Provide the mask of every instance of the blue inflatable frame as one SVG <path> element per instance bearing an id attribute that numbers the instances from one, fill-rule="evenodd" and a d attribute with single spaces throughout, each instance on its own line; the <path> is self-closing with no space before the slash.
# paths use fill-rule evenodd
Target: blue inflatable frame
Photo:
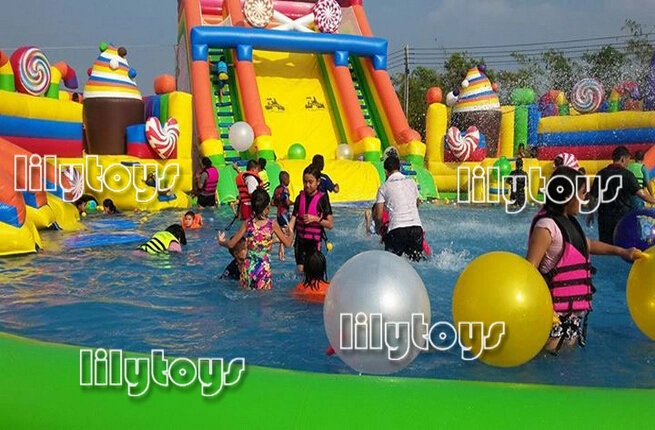
<path id="1" fill-rule="evenodd" d="M 223 27 L 214 27 L 200 26 L 192 29 L 190 39 L 192 47 L 192 61 L 208 61 L 208 48 L 236 48 L 237 60 L 251 62 L 253 49 L 272 51 L 333 54 L 336 66 L 343 66 L 348 67 L 349 55 L 371 58 L 375 70 L 387 70 L 387 55 L 388 41 L 382 38 L 347 35 L 316 33 L 302 33 L 249 28 Z"/>

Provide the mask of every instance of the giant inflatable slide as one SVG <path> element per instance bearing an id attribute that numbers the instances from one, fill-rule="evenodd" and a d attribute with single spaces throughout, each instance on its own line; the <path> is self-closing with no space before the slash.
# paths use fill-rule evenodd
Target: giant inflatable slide
<path id="1" fill-rule="evenodd" d="M 354 201 L 371 200 L 384 177 L 381 162 L 384 149 L 394 146 L 404 161 L 404 170 L 415 178 L 424 198 L 436 197 L 432 175 L 424 167 L 426 147 L 418 133 L 409 127 L 387 70 L 387 41 L 373 36 L 361 0 L 280 1 L 262 0 L 179 0 L 177 87 L 193 94 L 196 131 L 200 154 L 209 157 L 221 172 L 219 195 L 222 202 L 233 200 L 238 194 L 233 180 L 226 180 L 236 174 L 230 165 L 249 158 L 265 158 L 272 187 L 276 185 L 278 171 L 283 170 L 290 172 L 292 193 L 299 191 L 302 170 L 309 164 L 313 155 L 322 154 L 326 160 L 326 172 L 341 185 L 342 192 L 332 199 L 338 201 Z M 253 127 L 255 142 L 248 151 L 239 153 L 230 145 L 229 129 L 236 121 L 245 121 Z M 222 57 L 229 66 L 227 83 L 219 81 L 217 65 Z M 338 145 L 348 145 L 353 157 L 337 157 Z"/>

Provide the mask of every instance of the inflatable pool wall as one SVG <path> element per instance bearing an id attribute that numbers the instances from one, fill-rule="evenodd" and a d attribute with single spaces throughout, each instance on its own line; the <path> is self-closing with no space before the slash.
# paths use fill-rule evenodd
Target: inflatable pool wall
<path id="1" fill-rule="evenodd" d="M 277 171 L 286 170 L 291 173 L 291 190 L 295 195 L 301 188 L 299 173 L 315 153 L 324 155 L 326 162 L 325 170 L 341 187 L 341 192 L 331 197 L 336 202 L 373 200 L 382 179 L 380 163 L 383 149 L 394 146 L 403 159 L 425 198 L 437 197 L 433 179 L 424 167 L 426 147 L 418 133 L 410 128 L 386 68 L 387 41 L 373 36 L 361 1 L 339 1 L 343 17 L 337 27 L 329 29 L 318 26 L 318 32 L 272 31 L 280 23 L 275 17 L 283 15 L 293 20 L 311 14 L 315 5 L 311 2 L 274 2 L 275 15 L 268 23 L 258 23 L 256 29 L 245 17 L 239 0 L 180 0 L 179 4 L 177 69 L 177 85 L 193 93 L 200 154 L 211 158 L 223 177 L 232 177 L 231 167 L 225 164 L 260 157 L 267 159 L 272 191 L 277 184 Z M 255 142 L 248 152 L 239 153 L 229 145 L 229 127 L 236 121 L 246 121 L 253 127 Z M 224 90 L 224 98 L 220 100 L 215 65 L 222 55 L 231 63 L 228 82 Z M 222 202 L 233 201 L 238 194 L 232 180 L 219 183 L 219 197 Z M 336 160 L 336 149 L 339 144 L 349 144 L 356 159 L 367 161 Z M 306 155 L 299 160 L 287 152 L 294 142 L 302 144 Z"/>

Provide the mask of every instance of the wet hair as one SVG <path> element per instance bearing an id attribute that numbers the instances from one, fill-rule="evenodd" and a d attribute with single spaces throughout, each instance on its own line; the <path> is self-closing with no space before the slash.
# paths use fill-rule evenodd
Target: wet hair
<path id="1" fill-rule="evenodd" d="M 516 163 L 515 162 L 517 171 L 518 170 L 521 170 L 523 167 L 523 159 L 521 158 L 517 158 Z"/>
<path id="2" fill-rule="evenodd" d="M 259 168 L 260 165 L 259 164 L 257 160 L 252 160 L 252 159 L 248 161 L 247 166 L 247 170 L 250 171 L 254 170 L 255 168 Z"/>
<path id="3" fill-rule="evenodd" d="M 637 162 L 643 162 L 645 156 L 644 151 L 640 150 L 638 151 L 636 151 L 634 155 L 634 160 Z"/>
<path id="4" fill-rule="evenodd" d="M 117 209 L 114 203 L 111 199 L 105 199 L 103 202 L 103 206 L 104 208 L 108 208 L 110 213 L 112 213 L 112 214 L 117 212 Z"/>
<path id="5" fill-rule="evenodd" d="M 524 143 L 520 143 L 518 146 L 518 149 L 522 149 L 521 148 L 525 149 L 525 145 Z"/>
<path id="6" fill-rule="evenodd" d="M 251 196 L 251 203 L 253 212 L 256 217 L 261 217 L 266 209 L 270 204 L 270 198 L 269 194 L 265 190 L 261 188 L 257 188 Z"/>
<path id="7" fill-rule="evenodd" d="M 621 158 L 630 156 L 630 153 L 626 146 L 620 146 L 616 148 L 615 148 L 612 154 L 612 161 L 617 162 L 621 160 Z"/>
<path id="8" fill-rule="evenodd" d="M 564 208 L 571 200 L 576 198 L 577 191 L 586 185 L 586 180 L 583 174 L 578 170 L 568 167 L 559 167 L 553 173 L 547 183 L 547 192 L 545 198 L 544 208 L 548 214 L 556 216 L 563 215 Z M 571 190 L 572 184 L 577 188 Z"/>
<path id="9" fill-rule="evenodd" d="M 203 157 L 201 162 L 203 166 L 203 167 L 207 168 L 212 167 L 212 163 L 210 159 L 207 157 Z"/>
<path id="10" fill-rule="evenodd" d="M 320 181 L 321 173 L 320 169 L 319 169 L 313 164 L 311 164 L 304 169 L 303 174 L 303 179 L 305 175 L 309 174 L 315 177 L 317 181 Z"/>
<path id="11" fill-rule="evenodd" d="M 323 171 L 325 167 L 325 163 L 324 158 L 322 155 L 318 154 L 314 156 L 312 160 L 312 165 L 314 166 L 321 172 Z"/>
<path id="12" fill-rule="evenodd" d="M 184 230 L 182 226 L 178 224 L 173 224 L 166 228 L 166 232 L 167 231 L 177 238 L 181 245 L 186 245 L 187 243 L 186 236 Z"/>
<path id="13" fill-rule="evenodd" d="M 304 264 L 304 278 L 303 285 L 308 288 L 315 290 L 319 289 L 320 282 L 327 282 L 327 265 L 325 256 L 317 248 L 306 256 Z"/>
<path id="14" fill-rule="evenodd" d="M 225 56 L 221 56 L 219 60 L 219 61 L 224 62 L 226 62 L 226 58 Z"/>
<path id="15" fill-rule="evenodd" d="M 260 170 L 265 170 L 265 169 L 267 165 L 267 160 L 263 158 L 259 158 L 258 161 L 258 163 Z"/>
<path id="16" fill-rule="evenodd" d="M 400 171 L 400 159 L 397 157 L 388 157 L 384 162 L 384 169 L 388 172 Z"/>
<path id="17" fill-rule="evenodd" d="M 187 216 L 195 217 L 195 213 L 193 211 L 190 211 L 186 212 L 184 216 L 186 217 Z"/>
<path id="18" fill-rule="evenodd" d="M 281 171 L 279 174 L 279 182 L 282 183 L 284 178 L 289 178 L 289 173 L 286 171 Z"/>
<path id="19" fill-rule="evenodd" d="M 79 206 L 83 204 L 85 205 L 90 201 L 95 201 L 97 205 L 97 201 L 93 196 L 87 195 L 83 195 L 76 201 L 74 202 L 75 206 Z"/>

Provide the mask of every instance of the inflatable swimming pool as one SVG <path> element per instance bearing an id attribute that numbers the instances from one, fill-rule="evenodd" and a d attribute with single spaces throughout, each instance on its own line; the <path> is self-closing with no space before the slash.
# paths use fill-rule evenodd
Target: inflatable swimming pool
<path id="1" fill-rule="evenodd" d="M 479 428 L 544 427 L 564 422 L 571 427 L 598 428 L 624 427 L 628 419 L 632 428 L 652 426 L 652 419 L 648 413 L 655 400 L 655 390 L 586 388 L 538 385 L 321 374 L 249 366 L 239 382 L 231 387 L 226 387 L 214 398 L 201 397 L 199 386 L 163 388 L 154 386 L 144 398 L 129 398 L 125 388 L 80 387 L 80 348 L 57 344 L 44 343 L 0 333 L 0 386 L 12 388 L 0 394 L 0 408 L 6 428 L 77 428 L 85 425 L 94 428 L 165 428 L 198 426 L 260 428 L 263 424 L 297 428 L 316 428 L 340 426 L 347 428 L 399 427 L 423 421 L 426 426 Z"/>

